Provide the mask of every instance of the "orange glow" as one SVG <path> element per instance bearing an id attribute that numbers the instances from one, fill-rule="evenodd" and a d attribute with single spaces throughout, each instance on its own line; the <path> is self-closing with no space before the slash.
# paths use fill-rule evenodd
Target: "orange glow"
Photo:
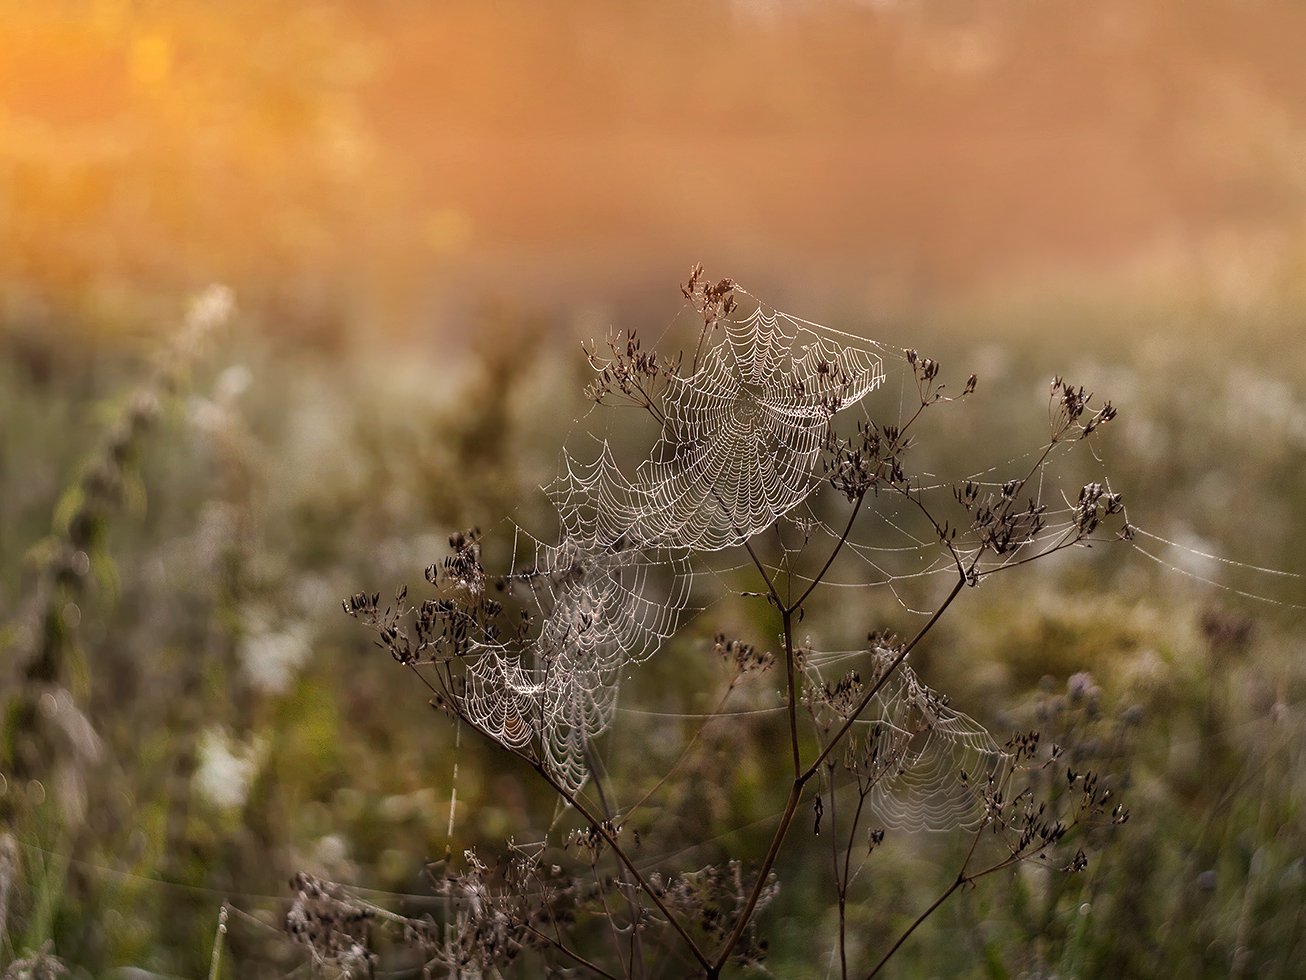
<path id="1" fill-rule="evenodd" d="M 68 1 L 0 7 L 0 286 L 12 307 L 34 302 L 107 323 L 156 298 L 222 278 L 252 305 L 310 332 L 332 318 L 405 326 L 431 290 L 473 288 L 525 274 L 570 283 L 667 276 L 702 258 L 719 272 L 806 275 L 818 268 L 851 284 L 892 279 L 899 290 L 933 296 L 1062 271 L 1181 267 L 1194 275 L 1220 242 L 1249 243 L 1282 274 L 1300 279 L 1305 238 L 1306 8 L 1293 0 L 1248 5 L 1221 0 L 1102 0 L 1096 3 L 856 2 L 627 4 L 490 0 L 433 4 L 166 0 L 150 3 Z"/>

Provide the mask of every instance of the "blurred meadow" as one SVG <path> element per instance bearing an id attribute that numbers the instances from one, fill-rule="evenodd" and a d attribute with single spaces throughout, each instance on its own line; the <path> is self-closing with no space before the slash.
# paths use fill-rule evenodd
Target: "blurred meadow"
<path id="1" fill-rule="evenodd" d="M 1306 944 L 1306 66 L 1306 6 L 1292 0 L 664 0 L 658 3 L 189 0 L 0 0 L 0 801 L 0 977 L 55 976 L 54 956 L 76 977 L 288 977 L 310 973 L 309 955 L 282 930 L 296 872 L 315 873 L 405 916 L 435 910 L 427 864 L 540 836 L 557 817 L 547 786 L 431 709 L 428 694 L 340 610 L 342 596 L 419 583 L 459 529 L 481 527 L 488 569 L 509 567 L 517 526 L 546 539 L 557 531 L 545 494 L 564 448 L 590 459 L 592 431 L 619 443 L 627 416 L 588 403 L 582 341 L 633 328 L 673 350 L 693 341 L 679 287 L 696 261 L 785 312 L 940 360 L 954 389 L 976 373 L 977 393 L 922 433 L 919 466 L 953 478 L 1017 458 L 1046 439 L 1048 383 L 1055 374 L 1112 401 L 1120 413 L 1077 467 L 1123 494 L 1139 534 L 969 589 L 912 659 L 917 672 L 1000 738 L 1032 726 L 1114 777 L 1132 817 L 1098 836 L 1088 869 L 1067 878 L 1018 869 L 961 892 L 913 936 L 885 971 L 890 977 L 1299 977 Z M 686 869 L 762 853 L 788 790 L 766 771 L 787 734 L 773 714 L 716 721 L 694 747 L 646 835 Z M 601 747 L 616 788 L 636 796 L 676 759 L 724 689 L 711 641 L 719 628 L 774 649 L 776 617 L 726 595 L 625 681 L 617 722 Z M 867 968 L 957 873 L 957 836 L 891 833 L 872 863 L 870 899 L 850 913 Z M 796 846 L 776 866 L 782 890 L 763 917 L 773 977 L 835 977 L 829 871 Z M 821 608 L 838 643 L 884 628 L 910 633 L 935 595 L 924 587 Z M 422 976 L 402 943 L 379 940 L 380 976 Z M 887 389 L 868 398 L 869 411 L 892 422 L 899 408 Z"/>

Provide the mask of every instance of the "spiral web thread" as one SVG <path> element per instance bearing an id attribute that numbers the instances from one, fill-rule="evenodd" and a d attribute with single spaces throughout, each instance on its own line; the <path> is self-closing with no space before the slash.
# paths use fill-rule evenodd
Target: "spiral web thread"
<path id="1" fill-rule="evenodd" d="M 659 442 L 630 480 L 621 473 L 606 442 L 594 463 L 586 465 L 564 455 L 564 472 L 553 492 L 565 528 L 592 521 L 599 540 L 630 542 L 639 547 L 716 551 L 738 545 L 764 530 L 803 501 L 820 482 L 815 467 L 831 417 L 838 410 L 856 403 L 884 382 L 883 358 L 876 345 L 760 307 L 740 321 L 724 321 L 723 336 L 708 350 L 699 369 L 691 377 L 671 377 L 658 406 L 665 420 Z"/>
<path id="2" fill-rule="evenodd" d="M 513 591 L 526 593 L 544 615 L 539 630 L 524 650 L 516 643 L 482 642 L 469 669 L 464 705 L 471 719 L 503 744 L 521 750 L 537 740 L 549 768 L 569 790 L 578 790 L 589 772 L 585 756 L 587 743 L 612 724 L 620 678 L 626 665 L 644 661 L 674 632 L 688 603 L 693 578 L 685 556 L 650 554 L 631 548 L 615 550 L 588 538 L 564 538 L 560 545 L 549 546 L 523 535 L 518 548 L 532 551 L 535 559 L 510 576 Z"/>
<path id="3" fill-rule="evenodd" d="M 947 700 L 926 686 L 906 663 L 900 664 L 861 715 L 861 732 L 850 736 L 847 764 L 856 775 L 870 784 L 868 803 L 888 828 L 909 831 L 942 831 L 961 827 L 975 830 L 985 818 L 982 791 L 1001 778 L 1011 758 L 980 723 L 947 705 Z M 897 653 L 893 649 L 872 649 L 873 681 L 882 674 Z M 812 661 L 823 655 L 808 656 L 809 690 L 820 690 L 824 684 L 819 668 Z"/>
<path id="4" fill-rule="evenodd" d="M 587 744 L 612 723 L 622 670 L 649 657 L 674 632 L 689 601 L 693 578 L 688 561 L 691 552 L 716 551 L 744 542 L 799 505 L 819 483 L 815 467 L 831 415 L 877 388 L 884 380 L 883 360 L 875 345 L 759 307 L 740 321 L 727 321 L 691 377 L 671 377 L 657 407 L 665 421 L 660 439 L 631 481 L 622 474 L 606 442 L 594 463 L 581 463 L 565 453 L 561 474 L 548 491 L 560 515 L 560 543 L 553 547 L 520 534 L 518 551 L 532 551 L 532 560 L 510 577 L 515 590 L 528 590 L 544 618 L 536 637 L 525 645 L 484 638 L 468 671 L 464 705 L 470 719 L 503 744 L 521 750 L 537 741 L 550 771 L 569 789 L 578 790 L 588 778 Z"/>

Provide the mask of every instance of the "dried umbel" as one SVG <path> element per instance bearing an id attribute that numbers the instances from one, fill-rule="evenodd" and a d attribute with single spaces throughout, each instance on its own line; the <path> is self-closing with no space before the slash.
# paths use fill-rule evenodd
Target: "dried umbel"
<path id="1" fill-rule="evenodd" d="M 887 425 L 882 430 L 875 422 L 858 422 L 856 437 L 845 440 L 837 438 L 832 430 L 827 434 L 823 467 L 833 488 L 844 496 L 851 503 L 871 493 L 878 493 L 881 487 L 896 489 L 908 487 L 908 482 L 901 458 L 911 443 L 901 438 L 901 431 L 897 426 Z"/>
<path id="2" fill-rule="evenodd" d="M 759 882 L 755 868 L 746 872 L 741 861 L 732 860 L 722 865 L 709 865 L 697 871 L 683 873 L 665 882 L 660 875 L 650 876 L 649 885 L 668 907 L 701 930 L 710 941 L 718 943 L 725 939 L 736 926 L 754 888 L 761 885 L 753 912 L 757 913 L 767 908 L 779 893 L 780 886 L 773 873 L 763 882 Z M 748 940 L 738 948 L 734 959 L 742 965 L 758 964 L 764 959 L 769 943 L 757 936 L 755 919 L 748 932 Z"/>
<path id="3" fill-rule="evenodd" d="M 734 664 L 740 673 L 769 670 L 774 664 L 774 657 L 771 653 L 759 651 L 752 645 L 736 639 L 729 639 L 722 633 L 718 633 L 714 639 L 714 650 L 723 661 Z"/>
<path id="4" fill-rule="evenodd" d="M 372 910 L 351 903 L 340 886 L 301 872 L 290 882 L 296 896 L 284 920 L 284 929 L 292 940 L 308 949 L 316 966 L 332 966 L 344 976 L 354 978 L 373 977 L 377 958 L 371 949 Z"/>
<path id="5" fill-rule="evenodd" d="M 1081 386 L 1076 388 L 1058 376 L 1052 380 L 1049 413 L 1053 443 L 1067 438 L 1078 439 L 1086 438 L 1101 425 L 1115 418 L 1118 413 L 1109 401 L 1096 411 L 1084 419 L 1093 396 Z"/>

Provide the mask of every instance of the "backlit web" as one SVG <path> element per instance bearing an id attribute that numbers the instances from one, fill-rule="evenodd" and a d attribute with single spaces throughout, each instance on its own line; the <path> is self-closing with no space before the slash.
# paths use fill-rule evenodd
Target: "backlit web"
<path id="1" fill-rule="evenodd" d="M 770 570 L 798 561 L 809 538 L 838 536 L 813 493 L 823 484 L 822 449 L 832 418 L 884 384 L 886 360 L 901 368 L 903 359 L 876 344 L 759 307 L 737 320 L 723 321 L 691 374 L 669 377 L 646 406 L 662 426 L 652 451 L 638 465 L 624 470 L 607 440 L 588 463 L 564 452 L 559 474 L 547 491 L 559 515 L 559 542 L 548 545 L 519 530 L 510 588 L 538 613 L 536 626 L 522 639 L 485 639 L 469 669 L 465 705 L 470 718 L 503 744 L 520 749 L 534 746 L 554 776 L 571 791 L 582 787 L 591 773 L 590 743 L 613 723 L 621 678 L 674 634 L 694 601 L 697 578 L 728 589 L 749 564 L 734 548 L 775 527 L 778 539 L 801 537 Z M 968 825 L 980 817 L 974 785 L 983 785 L 1004 755 L 980 725 L 948 707 L 903 664 L 870 704 L 857 731 L 866 755 L 858 774 L 878 768 L 871 802 L 888 826 L 922 828 Z M 857 568 L 846 587 L 896 586 L 951 571 L 937 559 L 937 540 L 899 527 L 892 507 L 874 518 L 888 523 L 898 542 L 850 541 L 843 561 L 831 572 Z M 822 667 L 834 667 L 845 655 L 807 651 L 804 661 L 810 687 L 822 686 Z M 904 573 L 891 571 L 895 559 L 928 555 L 928 561 Z"/>
<path id="2" fill-rule="evenodd" d="M 770 526 L 804 500 L 819 483 L 817 461 L 830 419 L 838 410 L 856 403 L 884 381 L 883 357 L 874 345 L 761 307 L 740 321 L 724 321 L 723 336 L 707 351 L 699 368 L 689 377 L 672 376 L 654 409 L 662 418 L 662 433 L 652 453 L 629 480 L 621 473 L 606 442 L 594 464 L 584 465 L 567 456 L 554 498 L 566 527 L 576 522 L 575 511 L 592 511 L 595 530 L 601 541 L 631 541 L 634 545 L 711 552 L 742 543 Z"/>
<path id="3" fill-rule="evenodd" d="M 509 588 L 537 610 L 540 624 L 528 642 L 482 642 L 469 672 L 464 704 L 472 720 L 505 745 L 520 749 L 538 743 L 544 760 L 563 784 L 575 791 L 588 777 L 587 743 L 611 725 L 623 668 L 648 658 L 675 630 L 688 603 L 692 576 L 685 557 L 604 546 L 591 537 L 565 536 L 560 544 L 550 546 L 519 533 L 518 553 L 534 559 L 519 565 L 508 581 Z"/>
<path id="4" fill-rule="evenodd" d="M 961 827 L 974 829 L 983 822 L 982 792 L 1004 776 L 1011 758 L 980 723 L 951 707 L 943 696 L 927 687 L 906 663 L 899 665 L 859 718 L 861 722 L 850 736 L 846 758 L 849 768 L 871 788 L 867 800 L 885 826 L 892 829 L 941 831 Z M 808 691 L 819 691 L 826 685 L 818 663 L 845 660 L 849 654 L 819 654 L 807 652 Z M 872 684 L 894 659 L 895 650 L 875 646 L 869 652 Z"/>

